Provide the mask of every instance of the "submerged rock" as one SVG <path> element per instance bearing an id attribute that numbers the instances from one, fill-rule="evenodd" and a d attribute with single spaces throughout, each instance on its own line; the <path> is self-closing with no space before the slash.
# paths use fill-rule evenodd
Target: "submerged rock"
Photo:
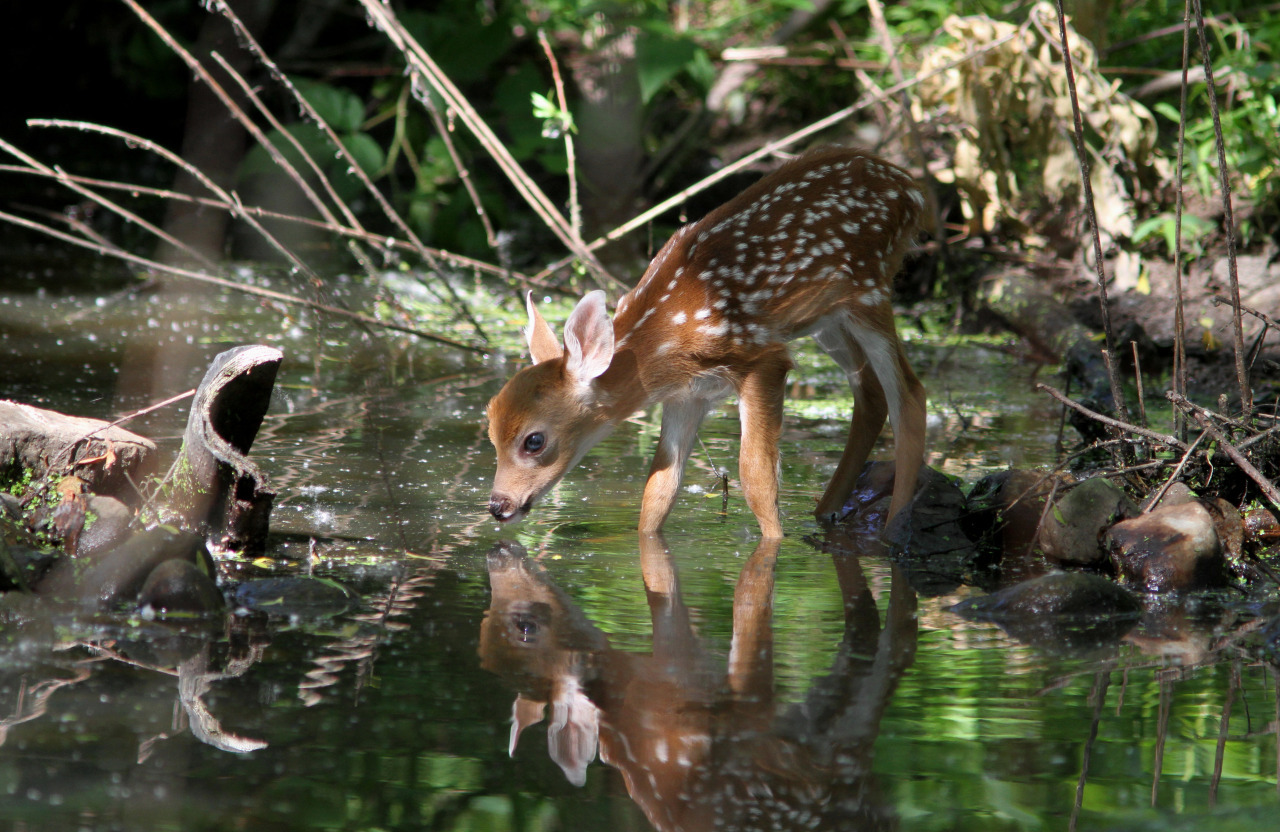
<path id="1" fill-rule="evenodd" d="M 1101 543 L 1104 534 L 1115 522 L 1138 515 L 1138 507 L 1116 486 L 1107 479 L 1098 477 L 1083 482 L 1066 493 L 1054 504 L 1045 520 L 1040 539 L 1046 556 L 1060 563 L 1076 565 L 1093 565 L 1105 562 L 1106 555 Z"/>
<path id="2" fill-rule="evenodd" d="M 1065 475 L 1027 470 L 1012 469 L 988 475 L 975 484 L 966 499 L 966 511 L 962 519 L 963 528 L 985 554 L 998 561 L 1002 574 L 1023 574 L 1029 568 L 1028 557 L 1039 545 L 1039 525 L 1044 513 L 1045 502 L 1055 485 L 1063 481 Z"/>
<path id="3" fill-rule="evenodd" d="M 1132 592 L 1099 575 L 1081 572 L 1050 573 L 990 594 L 964 600 L 952 607 L 952 611 L 967 619 L 997 623 L 1017 640 L 1050 650 L 1094 648 L 1117 641 L 1136 624 L 1142 614 L 1142 605 Z"/>
<path id="4" fill-rule="evenodd" d="M 976 551 L 971 541 L 962 528 L 960 521 L 965 512 L 965 497 L 959 488 L 950 478 L 927 466 L 922 466 L 916 496 L 884 529 L 883 540 L 895 550 L 897 563 L 906 571 L 912 587 L 923 595 L 936 595 L 950 591 L 962 581 L 974 562 Z"/>
<path id="5" fill-rule="evenodd" d="M 1226 576 L 1223 547 L 1215 527 L 1215 517 L 1201 501 L 1156 508 L 1148 514 L 1118 523 L 1107 534 L 1106 545 L 1115 568 L 1124 580 L 1148 592 L 1159 593 L 1223 586 Z"/>
<path id="6" fill-rule="evenodd" d="M 213 578 L 194 564 L 184 560 L 168 560 L 155 567 L 148 576 L 139 594 L 138 603 L 144 610 L 148 608 L 157 612 L 202 614 L 221 610 L 224 605 L 222 596 Z"/>
<path id="7" fill-rule="evenodd" d="M 334 581 L 302 576 L 250 580 L 237 587 L 233 597 L 235 604 L 249 610 L 275 615 L 320 618 L 334 616 L 346 611 L 352 604 L 354 596 L 350 590 Z"/>
<path id="8" fill-rule="evenodd" d="M 135 605 L 145 583 L 154 570 L 169 559 L 186 561 L 209 575 L 216 575 L 216 568 L 200 536 L 164 525 L 136 533 L 123 544 L 93 557 L 61 558 L 35 588 L 37 593 L 90 608 L 105 610 Z"/>
<path id="9" fill-rule="evenodd" d="M 94 495 L 87 498 L 86 504 L 85 523 L 79 534 L 76 554 L 81 557 L 92 557 L 121 544 L 128 538 L 133 518 L 133 512 L 123 503 L 115 498 Z"/>

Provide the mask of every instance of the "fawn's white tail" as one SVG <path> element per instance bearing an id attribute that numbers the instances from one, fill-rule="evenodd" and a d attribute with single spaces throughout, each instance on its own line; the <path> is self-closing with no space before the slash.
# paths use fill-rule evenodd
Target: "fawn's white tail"
<path id="1" fill-rule="evenodd" d="M 856 403 L 843 456 L 816 509 L 820 520 L 836 520 L 886 419 L 893 425 L 896 467 L 890 518 L 913 496 L 923 454 L 926 394 L 907 361 L 894 324 L 890 287 L 917 230 L 925 199 L 906 171 L 858 150 L 827 148 L 792 161 L 697 222 L 681 228 L 658 253 L 635 289 L 620 300 L 611 323 L 602 291 L 586 294 L 565 323 L 563 348 L 529 297 L 527 341 L 535 364 L 517 373 L 488 404 L 489 432 L 499 460 L 489 510 L 501 522 L 519 519 L 602 437 L 637 410 L 663 403 L 661 434 L 641 503 L 640 531 L 659 531 L 677 498 L 683 468 L 705 413 L 730 391 L 738 395 L 741 422 L 740 481 L 765 537 L 782 536 L 777 503 L 780 437 L 786 376 L 791 364 L 786 343 L 807 333 L 844 370 Z"/>

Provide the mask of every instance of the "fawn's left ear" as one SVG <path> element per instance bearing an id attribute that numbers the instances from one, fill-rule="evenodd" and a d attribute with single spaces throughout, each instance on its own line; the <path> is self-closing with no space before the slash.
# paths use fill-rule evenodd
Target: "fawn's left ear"
<path id="1" fill-rule="evenodd" d="M 526 296 L 526 304 L 529 317 L 528 325 L 525 330 L 525 335 L 531 356 L 536 364 L 562 356 L 562 349 L 552 330 L 540 313 L 534 300 L 531 289 Z"/>
<path id="2" fill-rule="evenodd" d="M 577 305 L 565 323 L 564 334 L 566 357 L 566 371 L 581 384 L 586 384 L 606 371 L 612 360 L 614 353 L 614 337 L 613 326 L 605 309 L 605 294 L 601 289 L 587 293 Z"/>

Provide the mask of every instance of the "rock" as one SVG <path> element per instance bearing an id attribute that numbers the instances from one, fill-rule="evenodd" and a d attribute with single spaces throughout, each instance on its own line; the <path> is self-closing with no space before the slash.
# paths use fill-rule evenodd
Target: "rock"
<path id="1" fill-rule="evenodd" d="M 1185 504 L 1197 499 L 1194 491 L 1183 482 L 1173 482 L 1162 496 L 1157 505 L 1161 507 Z M 1143 510 L 1147 510 L 1155 491 L 1140 503 Z"/>
<path id="2" fill-rule="evenodd" d="M 1046 518 L 1041 534 L 1041 543 L 1046 556 L 1060 563 L 1079 565 L 1092 565 L 1104 562 L 1106 557 L 1101 545 L 1102 535 L 1116 522 L 1138 514 L 1138 508 L 1120 489 L 1105 478 L 1097 477 L 1083 482 L 1058 499 Z"/>
<path id="3" fill-rule="evenodd" d="M 1257 507 L 1246 512 L 1243 518 L 1245 536 L 1248 540 L 1263 543 L 1280 539 L 1280 522 L 1274 513 L 1264 507 Z"/>
<path id="4" fill-rule="evenodd" d="M 164 526 L 160 526 L 136 533 L 123 544 L 92 558 L 62 558 L 36 588 L 37 593 L 91 608 L 106 610 L 136 604 L 142 588 L 154 569 L 163 562 L 174 559 L 187 561 L 211 575 L 217 573 L 201 536 Z"/>
<path id="5" fill-rule="evenodd" d="M 78 557 L 92 557 L 120 545 L 128 538 L 133 520 L 133 513 L 124 503 L 114 498 L 94 495 L 88 498 L 86 505 L 86 517 L 84 526 L 79 536 L 77 553 Z"/>
<path id="6" fill-rule="evenodd" d="M 1213 520 L 1215 531 L 1223 548 L 1223 554 L 1229 564 L 1239 563 L 1243 556 L 1244 526 L 1243 519 L 1239 511 L 1230 503 L 1219 497 L 1200 499 L 1201 504 L 1208 510 Z"/>
<path id="7" fill-rule="evenodd" d="M 147 578 L 139 594 L 138 603 L 142 609 L 149 608 L 157 612 L 202 614 L 217 611 L 223 608 L 223 598 L 213 579 L 194 564 L 184 560 L 167 560 L 155 567 Z"/>
<path id="8" fill-rule="evenodd" d="M 1132 593 L 1101 576 L 1081 571 L 1043 575 L 987 595 L 965 600 L 952 607 L 952 611 L 971 620 L 989 621 L 999 625 L 1015 638 L 1026 643 L 1052 650 L 1095 648 L 1119 640 L 1141 617 L 1142 605 Z"/>
<path id="9" fill-rule="evenodd" d="M 1115 568 L 1124 580 L 1148 592 L 1159 593 L 1220 586 L 1225 582 L 1223 547 L 1216 531 L 1213 514 L 1199 501 L 1159 508 L 1147 514 L 1115 524 L 1107 534 L 1106 545 Z"/>
<path id="10" fill-rule="evenodd" d="M 98 494 L 115 496 L 129 504 L 136 504 L 140 498 L 131 482 L 141 482 L 152 470 L 156 448 L 153 442 L 119 427 L 107 427 L 108 422 L 70 416 L 9 401 L 0 401 L 0 472 L 16 479 L 26 470 L 35 481 L 49 474 L 73 473 L 83 481 L 88 490 Z"/>
<path id="11" fill-rule="evenodd" d="M 19 521 L 22 519 L 22 509 L 20 500 L 15 496 L 5 491 L 0 491 L 0 515 L 2 515 L 10 520 Z"/>
<path id="12" fill-rule="evenodd" d="M 354 595 L 349 589 L 331 580 L 297 576 L 254 580 L 246 582 L 236 588 L 233 598 L 235 604 L 250 610 L 274 615 L 319 618 L 337 615 L 347 610 L 354 600 Z"/>
<path id="13" fill-rule="evenodd" d="M 948 592 L 961 582 L 975 560 L 976 549 L 961 527 L 960 520 L 965 511 L 965 497 L 956 484 L 946 476 L 927 466 L 922 466 L 915 498 L 885 527 L 882 538 L 896 551 L 895 561 L 906 571 L 912 587 L 924 595 L 935 595 Z"/>
<path id="14" fill-rule="evenodd" d="M 1017 561 L 1033 550 L 1038 541 L 1038 525 L 1043 514 L 1045 501 L 1055 482 L 1063 482 L 1063 476 L 1055 473 L 1012 469 L 985 476 L 975 484 L 966 499 L 966 508 L 961 520 L 963 529 L 980 547 L 1012 562 Z"/>

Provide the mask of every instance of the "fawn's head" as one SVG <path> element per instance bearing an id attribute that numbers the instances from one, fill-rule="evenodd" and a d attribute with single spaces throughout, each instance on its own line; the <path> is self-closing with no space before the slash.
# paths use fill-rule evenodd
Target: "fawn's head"
<path id="1" fill-rule="evenodd" d="M 608 369 L 614 355 L 614 335 L 602 291 L 592 291 L 580 301 L 565 323 L 563 348 L 535 306 L 531 292 L 527 297 L 529 324 L 525 335 L 535 364 L 516 373 L 487 405 L 489 435 L 497 453 L 497 469 L 489 504 L 490 513 L 502 523 L 521 519 L 613 425 L 601 410 L 597 379 Z"/>

